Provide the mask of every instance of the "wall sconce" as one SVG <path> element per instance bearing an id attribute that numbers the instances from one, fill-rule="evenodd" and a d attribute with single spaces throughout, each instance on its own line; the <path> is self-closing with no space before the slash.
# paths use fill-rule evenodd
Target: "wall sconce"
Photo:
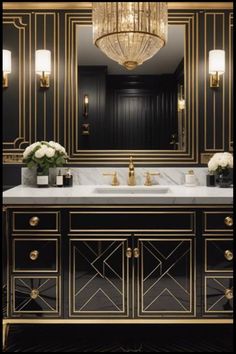
<path id="1" fill-rule="evenodd" d="M 35 62 L 35 66 L 36 74 L 40 75 L 40 87 L 44 88 L 48 88 L 49 86 L 49 76 L 51 73 L 51 52 L 48 50 L 43 50 L 37 50 L 36 53 Z"/>
<path id="2" fill-rule="evenodd" d="M 2 76 L 3 74 L 2 81 L 2 86 L 5 88 L 9 87 L 8 86 L 8 74 L 11 73 L 11 51 L 2 49 L 2 54 Z"/>
<path id="3" fill-rule="evenodd" d="M 210 87 L 213 88 L 217 88 L 219 87 L 220 79 L 220 75 L 224 74 L 225 70 L 225 51 L 223 50 L 213 50 L 209 51 L 209 65 L 210 83 Z"/>
<path id="4" fill-rule="evenodd" d="M 87 94 L 85 95 L 84 96 L 83 109 L 83 113 L 84 117 L 88 117 L 89 100 L 89 98 Z"/>

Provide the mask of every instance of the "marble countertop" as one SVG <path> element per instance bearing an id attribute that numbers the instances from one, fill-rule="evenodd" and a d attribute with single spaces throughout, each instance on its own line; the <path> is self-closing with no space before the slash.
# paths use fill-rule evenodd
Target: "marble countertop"
<path id="1" fill-rule="evenodd" d="M 190 187 L 182 185 L 166 185 L 170 190 L 165 194 L 153 194 L 150 192 L 152 188 L 154 189 L 158 186 L 145 187 L 149 189 L 149 194 L 125 194 L 96 193 L 95 190 L 98 186 L 92 185 L 76 185 L 72 187 L 62 188 L 55 187 L 43 188 L 32 187 L 23 185 L 20 185 L 8 190 L 3 193 L 3 204 L 8 205 L 20 204 L 43 205 L 70 205 L 83 204 L 88 205 L 105 204 L 103 205 L 112 204 L 164 204 L 168 205 L 179 204 L 190 204 L 188 205 L 207 204 L 217 205 L 224 204 L 233 204 L 233 188 L 225 188 L 200 186 Z M 99 187 L 115 189 L 120 188 L 104 185 Z M 119 186 L 125 188 L 125 186 Z"/>

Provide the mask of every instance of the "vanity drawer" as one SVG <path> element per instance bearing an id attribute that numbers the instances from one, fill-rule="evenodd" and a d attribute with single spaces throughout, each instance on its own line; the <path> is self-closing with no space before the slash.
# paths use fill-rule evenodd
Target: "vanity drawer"
<path id="1" fill-rule="evenodd" d="M 46 239 L 26 239 L 21 238 L 13 240 L 12 248 L 13 262 L 13 272 L 58 272 L 58 244 L 59 240 L 50 238 Z"/>
<path id="2" fill-rule="evenodd" d="M 45 231 L 50 232 L 59 232 L 59 211 L 40 211 L 34 210 L 36 211 L 13 211 L 12 218 L 13 219 L 12 230 L 14 232 L 22 231 L 27 232 L 41 232 Z"/>
<path id="3" fill-rule="evenodd" d="M 209 314 L 226 313 L 233 313 L 233 276 L 205 276 L 205 313 Z"/>
<path id="4" fill-rule="evenodd" d="M 95 212 L 87 211 L 70 211 L 69 216 L 70 232 L 89 231 L 104 231 L 109 230 L 115 231 L 119 230 L 132 231 L 155 231 L 168 232 L 195 233 L 195 212 L 191 211 L 187 212 L 175 211 L 166 211 L 162 212 L 156 211 L 141 212 L 137 211 L 134 212 L 130 211 L 110 211 L 105 212 L 93 211 Z"/>
<path id="5" fill-rule="evenodd" d="M 209 238 L 205 239 L 205 271 L 208 272 L 231 272 L 233 269 L 233 239 L 227 238 Z"/>
<path id="6" fill-rule="evenodd" d="M 232 232 L 233 228 L 233 212 L 231 211 L 209 211 L 205 212 L 204 213 L 204 232 L 221 232 L 223 231 L 228 232 Z"/>
<path id="7" fill-rule="evenodd" d="M 40 317 L 46 317 L 59 316 L 60 308 L 60 278 L 55 276 L 30 276 L 12 276 L 12 296 L 11 300 L 12 308 L 12 315 L 15 316 L 19 315 L 20 317 L 24 317 L 24 315 L 28 317 L 38 317 L 40 313 Z"/>

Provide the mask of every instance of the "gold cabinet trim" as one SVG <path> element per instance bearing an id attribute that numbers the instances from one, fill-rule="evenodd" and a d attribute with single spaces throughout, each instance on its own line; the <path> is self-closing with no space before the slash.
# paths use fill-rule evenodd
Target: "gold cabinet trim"
<path id="1" fill-rule="evenodd" d="M 143 238 L 144 235 L 139 235 L 141 236 L 138 241 L 139 247 L 140 249 L 140 242 L 145 241 L 164 241 L 162 240 L 169 241 L 189 241 L 190 247 L 190 281 L 189 279 L 190 285 L 190 311 L 150 311 L 153 315 L 146 311 L 147 315 L 143 310 L 143 298 L 140 289 L 140 276 L 139 272 L 140 266 L 137 264 L 138 269 L 136 279 L 137 277 L 137 292 L 138 296 L 137 300 L 138 304 L 137 307 L 138 311 L 137 316 L 138 318 L 153 317 L 157 316 L 161 317 L 164 312 L 165 316 L 173 317 L 173 314 L 178 315 L 182 317 L 196 317 L 196 243 L 194 238 L 184 237 L 179 238 L 175 237 L 163 239 L 164 238 L 159 238 L 159 234 L 157 235 L 152 235 L 152 238 Z M 140 305 L 141 307 L 142 313 L 140 313 Z M 140 269 L 144 269 L 142 265 Z M 140 300 L 141 297 L 141 302 Z"/>
<path id="2" fill-rule="evenodd" d="M 35 276 L 27 276 L 24 275 L 20 276 L 12 276 L 12 293 L 11 298 L 12 296 L 11 302 L 12 310 L 12 314 L 22 314 L 20 313 L 27 314 L 42 313 L 55 315 L 56 313 L 60 318 L 61 314 L 61 277 L 59 276 L 43 276 L 45 275 L 39 276 L 41 275 Z M 38 278 L 49 279 L 55 279 L 56 281 L 55 286 L 56 284 L 56 300 L 55 298 L 56 307 L 55 311 L 21 311 L 23 310 L 18 311 L 16 310 L 15 305 L 15 279 L 40 279 Z M 29 292 L 29 296 L 30 298 L 30 294 Z M 38 323 L 37 319 L 36 322 Z"/>
<path id="3" fill-rule="evenodd" d="M 78 131 L 77 126 L 79 121 L 77 116 L 78 98 L 77 92 L 78 88 L 75 80 L 78 67 L 77 63 L 76 50 L 74 51 L 76 26 L 80 24 L 91 24 L 92 18 L 90 13 L 86 19 L 78 13 L 65 13 L 65 31 L 66 35 L 65 46 L 66 50 L 65 73 L 66 77 L 64 91 L 64 101 L 68 103 L 64 107 L 64 114 L 66 121 L 64 132 L 64 138 L 65 146 L 69 156 L 69 163 L 78 162 L 82 165 L 115 164 L 127 163 L 130 153 L 131 152 L 122 150 L 79 150 L 75 143 L 78 144 Z M 184 150 L 177 152 L 173 152 L 173 150 L 164 150 L 160 151 L 156 150 L 151 151 L 147 150 L 132 150 L 132 154 L 140 165 L 155 164 L 159 161 L 163 164 L 180 164 L 184 162 L 191 164 L 198 164 L 198 122 L 198 64 L 198 23 L 199 17 L 197 12 L 180 13 L 171 11 L 169 14 L 169 23 L 179 23 L 184 24 L 187 29 L 184 34 L 188 37 L 189 49 L 187 52 L 189 59 L 185 66 L 185 70 L 190 74 L 186 78 L 186 90 L 188 90 L 188 104 L 189 108 L 187 121 L 188 139 L 187 143 L 188 151 Z M 76 70 L 75 76 L 70 74 Z M 75 135 L 70 133 L 75 130 Z M 197 44 L 194 48 L 195 39 Z"/>
<path id="4" fill-rule="evenodd" d="M 207 245 L 208 241 L 232 241 L 232 248 L 233 246 L 233 239 L 231 238 L 216 238 L 212 237 L 214 238 L 206 238 L 205 241 L 205 273 L 232 273 L 233 269 L 232 267 L 232 270 L 217 269 L 215 270 L 209 270 L 207 266 L 208 264 L 207 249 Z M 222 256 L 223 260 L 225 260 L 224 256 Z M 232 266 L 233 268 L 233 263 Z"/>
<path id="5" fill-rule="evenodd" d="M 207 221 L 207 215 L 211 214 L 215 214 L 217 215 L 222 214 L 222 215 L 226 213 L 226 212 L 229 213 L 229 216 L 233 216 L 233 212 L 232 209 L 228 211 L 204 211 L 204 231 L 205 233 L 210 232 L 217 232 L 217 231 L 222 233 L 223 232 L 231 233 L 233 232 L 233 228 L 231 227 L 228 229 L 223 227 L 225 224 L 223 220 L 222 224 L 222 228 L 220 229 L 214 229 L 208 228 Z M 221 206 L 218 207 L 221 208 Z"/>
<path id="6" fill-rule="evenodd" d="M 59 255 L 59 241 L 57 238 L 53 238 L 49 237 L 51 238 L 36 238 L 32 239 L 28 238 L 19 238 L 13 239 L 12 255 L 13 259 L 13 270 L 12 268 L 13 273 L 57 273 L 60 271 L 59 266 L 60 262 Z M 18 242 L 19 241 L 25 241 L 34 242 L 43 241 L 41 242 L 48 241 L 55 241 L 56 243 L 56 269 L 54 270 L 40 270 L 42 269 L 37 270 L 37 269 L 32 270 L 24 269 L 16 270 L 15 259 L 16 253 L 15 255 L 16 249 L 16 242 Z"/>
<path id="7" fill-rule="evenodd" d="M 188 211 L 183 212 L 179 211 L 168 211 L 164 212 L 160 211 L 119 211 L 121 212 L 115 211 L 69 211 L 69 231 L 72 232 L 94 232 L 99 231 L 104 232 L 115 231 L 119 232 L 122 231 L 129 232 L 127 231 L 138 232 L 146 232 L 144 231 L 151 232 L 168 232 L 172 233 L 181 232 L 190 232 L 195 233 L 196 221 L 196 212 L 192 211 L 188 212 Z M 93 215 L 100 214 L 108 215 L 117 214 L 119 215 L 124 214 L 152 214 L 150 215 L 159 214 L 172 214 L 176 215 L 181 214 L 189 215 L 191 217 L 190 222 L 191 222 L 191 226 L 190 228 L 180 229 L 182 228 L 174 229 L 170 229 L 166 228 L 162 229 L 137 229 L 133 228 L 127 229 L 118 229 L 120 230 L 114 229 L 72 229 L 71 224 L 71 216 L 75 214 L 95 214 Z"/>
<path id="8" fill-rule="evenodd" d="M 55 214 L 56 218 L 55 217 L 56 224 L 56 228 L 54 229 L 16 229 L 15 226 L 15 215 L 18 214 L 32 214 L 32 211 L 23 212 L 25 211 L 17 212 L 19 211 L 13 211 L 12 216 L 13 214 L 13 232 L 28 232 L 32 233 L 43 232 L 59 232 L 59 221 L 60 211 L 54 211 L 56 212 L 50 211 L 45 212 L 43 211 L 36 211 L 37 214 Z M 24 209 L 29 206 L 27 204 L 24 208 Z M 39 204 L 35 207 L 39 208 Z M 55 206 L 54 207 L 55 209 Z"/>
<path id="9" fill-rule="evenodd" d="M 108 316 L 112 314 L 117 318 L 126 318 L 130 317 L 130 300 L 129 283 L 130 279 L 129 272 L 129 259 L 125 257 L 125 250 L 128 245 L 128 239 L 132 235 L 124 235 L 124 237 L 120 238 L 116 235 L 110 234 L 111 239 L 101 234 L 94 238 L 94 234 L 88 234 L 87 238 L 79 237 L 83 235 L 77 235 L 76 234 L 77 238 L 69 239 L 69 246 L 68 250 L 69 254 L 69 318 L 78 317 L 81 313 L 81 317 L 84 316 L 88 319 L 90 317 L 94 319 L 96 316 L 100 318 Z M 89 241 L 87 240 L 98 241 L 120 241 L 125 242 L 126 246 L 123 245 L 123 261 L 122 268 L 125 274 L 125 261 L 127 269 L 125 276 L 122 281 L 123 283 L 123 289 L 125 289 L 125 282 L 126 284 L 126 295 L 124 291 L 122 296 L 123 302 L 123 311 L 118 312 L 110 311 L 79 311 L 75 309 L 75 298 L 74 294 L 75 286 L 75 271 L 74 267 L 75 267 L 74 253 L 72 250 L 72 243 L 75 241 Z M 73 271 L 72 270 L 72 257 L 73 252 Z M 125 310 L 125 305 L 127 307 Z"/>
<path id="10" fill-rule="evenodd" d="M 229 313 L 227 314 L 233 313 L 233 310 L 217 310 L 219 311 L 211 310 L 207 310 L 207 280 L 210 279 L 233 279 L 233 276 L 221 276 L 215 275 L 217 276 L 205 276 L 204 294 L 204 310 L 205 314 L 218 313 Z M 222 292 L 222 298 L 225 297 L 225 292 Z M 220 294 L 219 296 L 221 296 Z"/>

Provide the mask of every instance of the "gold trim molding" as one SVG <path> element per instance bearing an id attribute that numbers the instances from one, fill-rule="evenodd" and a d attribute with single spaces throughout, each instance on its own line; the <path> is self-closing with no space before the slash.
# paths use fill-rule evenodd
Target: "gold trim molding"
<path id="1" fill-rule="evenodd" d="M 62 325 L 69 324 L 102 324 L 100 323 L 109 324 L 167 324 L 233 324 L 233 319 L 219 319 L 209 318 L 207 319 L 93 319 L 35 319 L 4 319 L 2 324 L 64 324 Z"/>
<path id="2" fill-rule="evenodd" d="M 92 2 L 34 2 L 3 2 L 3 10 L 10 10 L 17 9 L 24 10 L 28 9 L 37 10 L 45 10 L 49 9 L 60 10 L 69 10 L 88 9 L 92 9 Z M 168 2 L 168 8 L 176 10 L 179 9 L 209 9 L 207 10 L 214 9 L 233 9 L 233 2 Z"/>

